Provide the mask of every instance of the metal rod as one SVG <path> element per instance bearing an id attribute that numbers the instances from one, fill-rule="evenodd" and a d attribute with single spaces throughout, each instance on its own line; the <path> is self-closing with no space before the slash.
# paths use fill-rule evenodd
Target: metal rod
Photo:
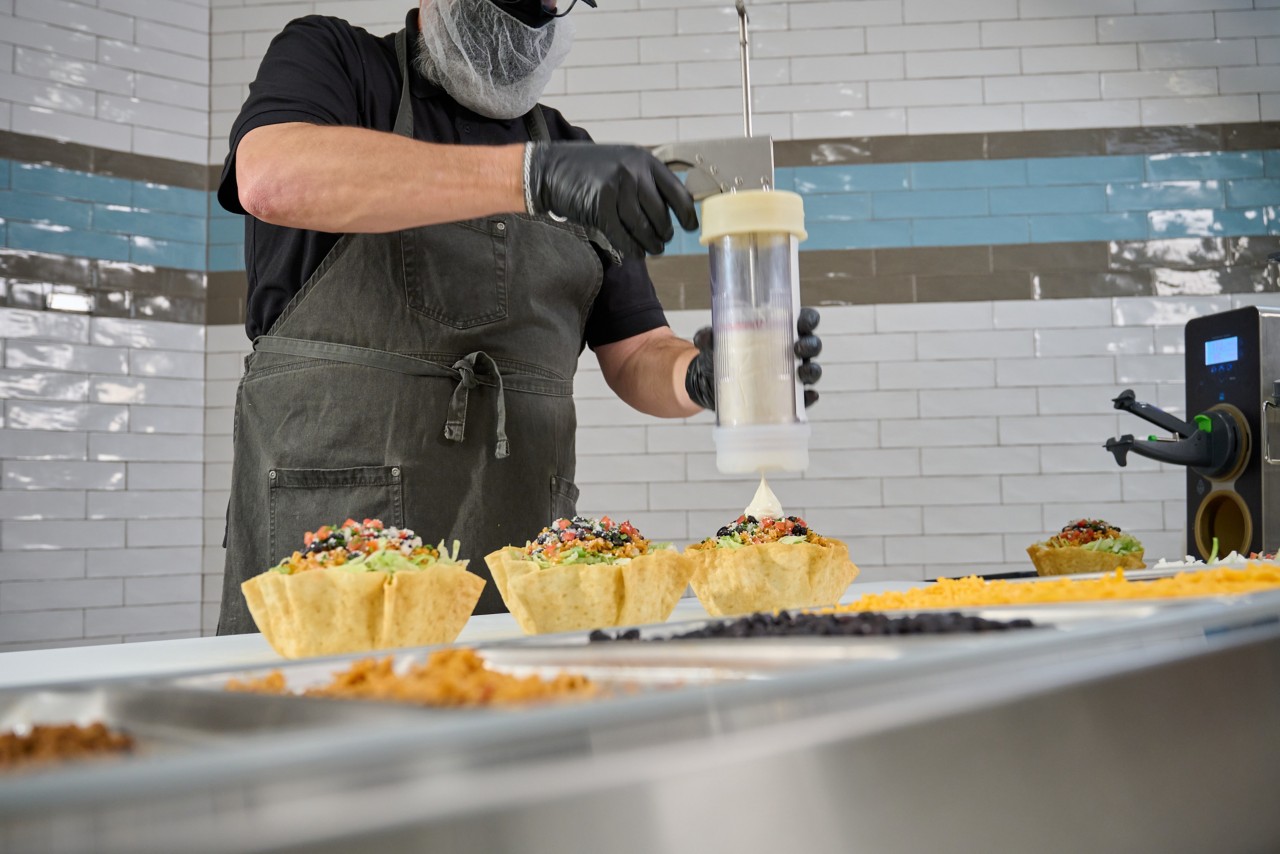
<path id="1" fill-rule="evenodd" d="M 753 134 L 751 87 L 748 50 L 749 46 L 748 27 L 749 20 L 744 0 L 736 0 L 736 8 L 739 19 L 739 24 L 743 93 L 743 105 L 745 134 L 749 139 Z"/>

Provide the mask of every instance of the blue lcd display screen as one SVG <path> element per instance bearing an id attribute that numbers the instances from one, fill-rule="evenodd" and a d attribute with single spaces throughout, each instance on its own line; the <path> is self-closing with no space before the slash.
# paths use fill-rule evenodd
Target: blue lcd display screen
<path id="1" fill-rule="evenodd" d="M 1232 336 L 1205 342 L 1205 365 L 1209 366 L 1233 362 L 1239 358 L 1238 336 Z"/>

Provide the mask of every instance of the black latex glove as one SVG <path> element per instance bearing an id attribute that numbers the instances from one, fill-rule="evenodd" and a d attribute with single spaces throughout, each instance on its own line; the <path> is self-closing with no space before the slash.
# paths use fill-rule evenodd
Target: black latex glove
<path id="1" fill-rule="evenodd" d="M 674 235 L 670 210 L 685 229 L 691 231 L 699 227 L 694 199 L 674 173 L 642 147 L 619 145 L 603 145 L 587 142 L 533 143 L 529 159 L 526 189 L 535 213 L 553 213 L 585 228 L 597 228 L 623 256 L 634 257 L 661 253 Z"/>
<path id="2" fill-rule="evenodd" d="M 812 360 L 821 353 L 822 346 L 821 339 L 813 334 L 820 321 L 820 314 L 816 309 L 807 307 L 801 309 L 797 318 L 797 340 L 794 346 L 794 353 L 802 360 L 797 369 L 797 377 L 804 386 L 804 404 L 806 408 L 818 400 L 819 394 L 811 386 L 821 379 L 822 371 L 821 366 Z M 686 390 L 692 400 L 705 409 L 715 410 L 714 358 L 714 341 L 711 327 L 703 327 L 693 336 L 693 341 L 699 352 L 687 369 L 685 381 Z"/>

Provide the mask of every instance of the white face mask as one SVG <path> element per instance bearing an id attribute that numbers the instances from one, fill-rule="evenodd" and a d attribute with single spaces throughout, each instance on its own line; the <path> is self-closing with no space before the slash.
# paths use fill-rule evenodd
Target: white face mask
<path id="1" fill-rule="evenodd" d="M 539 28 L 529 27 L 487 0 L 432 0 L 420 9 L 421 29 L 415 67 L 428 79 L 445 89 L 455 100 L 479 114 L 496 119 L 512 119 L 531 111 L 545 88 L 553 71 L 562 63 L 571 47 L 573 28 L 565 19 L 556 19 Z"/>

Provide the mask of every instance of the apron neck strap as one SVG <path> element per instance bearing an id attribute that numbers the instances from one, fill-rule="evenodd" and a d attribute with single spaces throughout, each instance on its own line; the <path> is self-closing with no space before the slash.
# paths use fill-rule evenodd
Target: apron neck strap
<path id="1" fill-rule="evenodd" d="M 407 29 L 403 28 L 395 35 L 395 45 L 402 85 L 400 99 L 393 130 L 395 134 L 413 138 L 413 116 L 411 98 L 411 79 L 409 75 L 407 52 Z"/>
<path id="2" fill-rule="evenodd" d="M 524 117 L 524 122 L 532 142 L 550 142 L 550 136 L 546 120 L 540 105 L 535 104 L 533 108 Z"/>

